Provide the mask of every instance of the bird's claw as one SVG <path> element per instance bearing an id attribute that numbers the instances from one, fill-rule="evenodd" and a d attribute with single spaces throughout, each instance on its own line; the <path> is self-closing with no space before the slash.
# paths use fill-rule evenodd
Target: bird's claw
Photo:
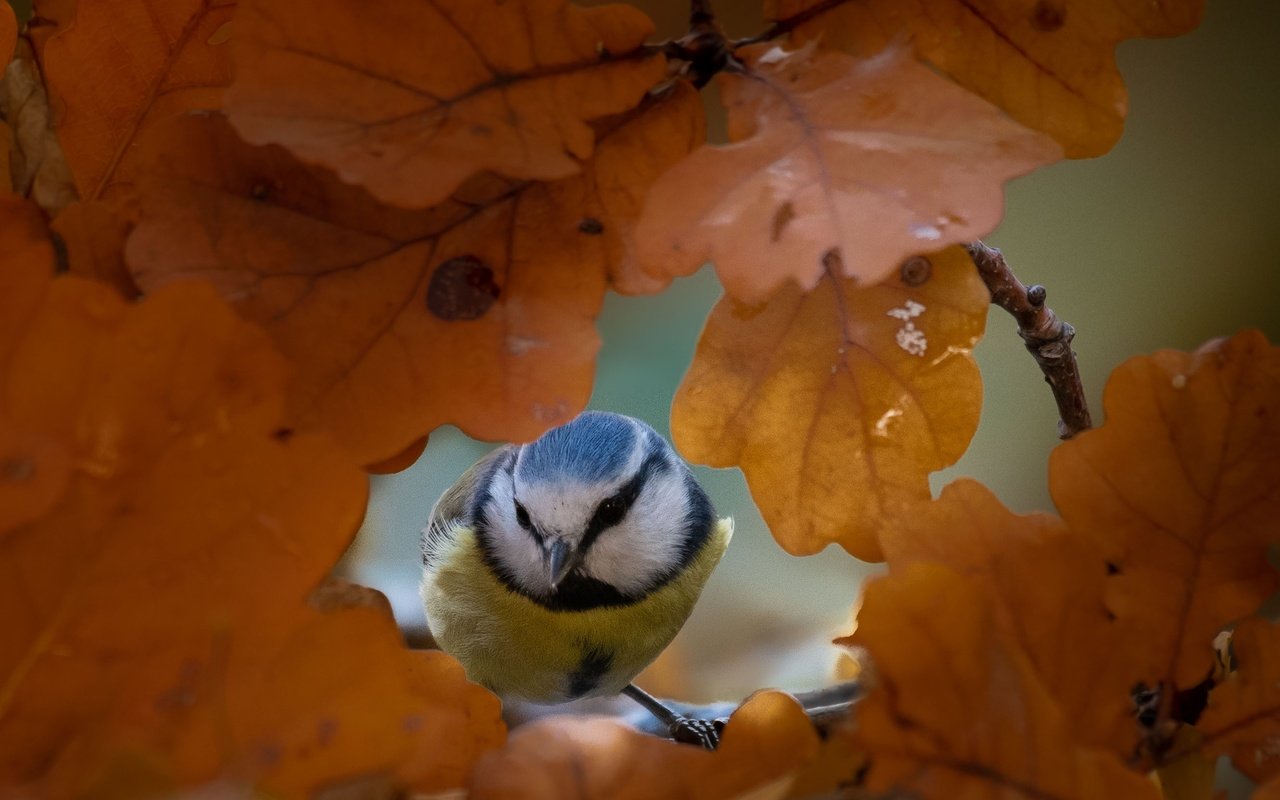
<path id="1" fill-rule="evenodd" d="M 681 716 L 670 727 L 669 731 L 671 738 L 680 743 L 696 745 L 708 750 L 714 750 L 718 746 L 725 723 L 724 719 L 707 720 Z"/>

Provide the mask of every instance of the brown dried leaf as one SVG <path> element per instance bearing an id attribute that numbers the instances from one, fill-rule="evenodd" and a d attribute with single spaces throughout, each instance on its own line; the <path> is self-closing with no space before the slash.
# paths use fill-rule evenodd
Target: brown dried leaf
<path id="1" fill-rule="evenodd" d="M 1139 619 L 1129 647 L 1145 656 L 1143 678 L 1150 686 L 1164 681 L 1186 689 L 1208 676 L 1214 659 L 1212 641 L 1219 628 L 1250 614 L 1280 586 L 1280 575 L 1267 561 L 1268 547 L 1280 540 L 1276 523 L 1280 510 L 1280 349 L 1269 345 L 1260 333 L 1248 330 L 1228 340 L 1213 341 L 1193 353 L 1163 351 L 1128 361 L 1113 372 L 1104 395 L 1107 423 L 1057 447 L 1050 460 L 1050 488 L 1056 504 L 1074 531 L 1093 537 L 1119 573 L 1113 578 L 1108 603 L 1118 616 Z"/>
<path id="2" fill-rule="evenodd" d="M 55 133 L 46 90 L 31 49 L 25 40 L 20 40 L 15 58 L 4 71 L 4 79 L 0 84 L 0 114 L 13 130 L 10 157 L 11 185 L 16 192 L 30 198 L 49 213 L 54 214 L 78 198 L 72 176 Z"/>
<path id="3" fill-rule="evenodd" d="M 629 109 L 665 74 L 664 58 L 640 48 L 653 25 L 640 11 L 620 4 L 583 10 L 563 0 L 438 0 L 410 5 L 396 0 L 245 0 L 236 19 L 236 83 L 228 94 L 227 111 L 240 134 L 254 144 L 282 144 L 306 162 L 322 164 L 390 204 L 420 208 L 444 201 L 472 174 L 489 169 L 510 177 L 551 180 L 575 175 L 592 153 L 594 136 L 588 121 Z"/>
<path id="4" fill-rule="evenodd" d="M 61 20 L 63 27 L 47 33 L 41 60 L 57 111 L 57 132 L 82 200 L 105 200 L 125 205 L 132 202 L 138 137 L 160 120 L 193 109 L 220 108 L 222 92 L 231 79 L 228 46 L 210 41 L 231 18 L 235 0 L 95 0 L 76 4 L 73 18 Z"/>
<path id="5" fill-rule="evenodd" d="M 1116 756 L 1075 746 L 1064 709 L 1054 700 L 1021 650 L 996 621 L 983 589 L 940 564 L 916 564 L 866 585 L 856 633 L 841 642 L 866 647 L 875 665 L 878 685 L 857 704 L 854 739 L 871 757 L 865 786 L 871 793 L 892 790 L 933 798 L 1025 798 L 1029 800 L 1093 800 L 1097 798 L 1159 798 L 1159 792 L 1145 776 L 1128 771 Z"/>
<path id="6" fill-rule="evenodd" d="M 999 110 L 913 61 L 907 52 L 894 48 L 869 61 L 812 49 L 791 52 L 755 49 L 746 74 L 724 74 L 721 89 L 729 110 L 730 146 L 705 146 L 663 175 L 650 192 L 637 236 L 641 266 L 657 276 L 687 275 L 712 260 L 728 294 L 744 302 L 762 302 L 790 278 L 806 292 L 818 284 L 835 253 L 843 264 L 843 273 L 866 285 L 880 282 L 905 258 L 923 250 L 975 239 L 991 231 L 1003 213 L 1003 182 L 1060 158 L 1060 149 L 1052 140 L 1008 120 Z"/>
<path id="7" fill-rule="evenodd" d="M 812 553 L 835 541 L 863 560 L 881 557 L 876 535 L 907 509 L 929 499 L 928 474 L 957 460 L 977 427 L 981 400 L 980 376 L 970 353 L 982 332 L 990 297 L 963 249 L 956 247 L 908 263 L 897 280 L 861 289 L 854 280 L 828 276 L 807 294 L 787 285 L 764 305 L 752 307 L 725 297 L 713 308 L 689 371 L 677 393 L 672 410 L 673 439 L 687 459 L 719 467 L 740 465 L 763 515 L 782 547 L 795 554 Z"/>
<path id="8" fill-rule="evenodd" d="M 1086 3 L 1061 0 L 869 0 L 766 0 L 766 16 L 775 20 L 813 15 L 791 35 L 796 42 L 813 41 L 863 57 L 908 39 L 918 56 L 946 75 L 1000 107 L 1022 123 L 1054 136 L 1072 158 L 1097 156 L 1109 150 L 1120 135 L 1128 107 L 1126 92 L 1113 55 L 1118 42 L 1135 37 L 1172 36 L 1192 31 L 1201 18 L 1205 0 L 1176 0 L 1154 3 L 1147 0 L 1095 0 Z"/>
<path id="9" fill-rule="evenodd" d="M 611 270 L 623 254 L 637 199 L 654 175 L 686 153 L 703 114 L 696 92 L 682 84 L 605 132 L 585 172 L 551 184 L 511 182 L 480 175 L 447 203 L 423 212 L 388 208 L 322 170 L 300 165 L 279 148 L 245 146 L 217 116 L 176 121 L 149 145 L 153 167 L 143 195 L 146 217 L 128 242 L 127 260 L 144 290 L 183 276 L 212 279 L 242 314 L 263 324 L 297 368 L 291 396 L 292 416 L 300 425 L 330 429 L 367 464 L 393 456 L 437 425 L 453 423 L 482 440 L 527 440 L 577 414 L 589 396 L 598 338 L 594 326 Z"/>
<path id="10" fill-rule="evenodd" d="M 642 734 L 611 719 L 553 717 L 521 727 L 511 738 L 507 747 L 484 756 L 472 776 L 469 796 L 475 800 L 506 799 L 536 800 L 667 798 L 671 797 L 736 798 L 752 791 L 751 798 L 784 798 L 798 769 L 818 757 L 818 734 L 793 698 L 780 692 L 758 692 L 732 715 L 717 751 L 711 752 Z"/>
<path id="11" fill-rule="evenodd" d="M 942 564 L 970 578 L 986 591 L 995 619 L 1030 660 L 1038 676 L 1060 707 L 1071 710 L 1070 734 L 1078 744 L 1105 748 L 1122 758 L 1130 757 L 1139 741 L 1130 692 L 1141 675 L 1132 653 L 1128 620 L 1115 620 L 1106 606 L 1107 568 L 1100 551 L 1089 539 L 1069 531 L 1060 518 L 1044 514 L 1016 515 L 1007 510 L 987 488 L 969 479 L 949 484 L 934 503 L 924 504 L 880 531 L 880 541 L 887 562 L 894 571 L 921 562 Z"/>

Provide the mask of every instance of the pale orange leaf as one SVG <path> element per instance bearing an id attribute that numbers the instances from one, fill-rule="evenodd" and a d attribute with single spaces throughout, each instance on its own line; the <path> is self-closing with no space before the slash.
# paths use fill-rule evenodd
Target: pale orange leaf
<path id="1" fill-rule="evenodd" d="M 905 50 L 891 49 L 867 61 L 810 48 L 794 52 L 756 48 L 744 74 L 725 74 L 720 85 L 729 113 L 730 145 L 703 147 L 662 176 L 651 190 L 638 230 L 640 264 L 655 275 L 687 275 L 712 260 L 729 295 L 745 302 L 761 302 L 790 279 L 806 291 L 816 286 L 834 259 L 844 266 L 838 274 L 855 278 L 864 286 L 881 281 L 908 255 L 978 238 L 993 229 L 1003 213 L 1003 182 L 1060 158 L 1060 149 L 1052 140 L 1010 121 L 997 109 L 913 61 Z"/>
<path id="2" fill-rule="evenodd" d="M 563 0 L 445 0 L 408 4 L 394 0 L 245 0 L 236 18 L 235 55 L 238 75 L 226 105 L 237 131 L 253 144 L 281 144 L 307 162 L 322 164 L 390 204 L 421 208 L 444 201 L 472 174 L 489 169 L 513 178 L 560 179 L 576 173 L 593 152 L 594 134 L 587 121 L 631 109 L 664 74 L 664 58 L 640 48 L 653 25 L 639 10 L 622 5 L 582 10 Z"/>
<path id="3" fill-rule="evenodd" d="M 750 306 L 725 297 L 713 308 L 689 371 L 677 392 L 672 411 L 672 435 L 681 452 L 692 461 L 720 467 L 739 465 L 772 532 L 785 549 L 796 554 L 812 553 L 835 541 L 862 559 L 880 558 L 876 535 L 908 508 L 929 500 L 928 473 L 953 463 L 963 452 L 977 426 L 981 401 L 980 377 L 970 352 L 983 331 L 989 296 L 966 253 L 958 247 L 907 262 L 896 279 L 863 289 L 852 279 L 835 277 L 836 268 L 808 294 L 787 286 L 762 306 Z"/>
<path id="4" fill-rule="evenodd" d="M 923 798 L 962 800 L 999 797 L 1044 800 L 1093 800 L 1097 798 L 1159 798 L 1158 789 L 1143 775 L 1128 771 L 1114 754 L 1077 747 L 1070 729 L 1072 712 L 1057 703 L 1013 639 L 998 625 L 981 586 L 939 564 L 916 564 L 867 584 L 855 634 L 842 642 L 865 647 L 875 665 L 876 685 L 857 705 L 853 739 L 868 753 L 870 764 L 865 786 L 871 792 L 899 791 Z"/>
<path id="5" fill-rule="evenodd" d="M 1166 350 L 1127 361 L 1113 372 L 1104 394 L 1107 423 L 1057 447 L 1050 460 L 1050 489 L 1058 508 L 1075 531 L 1093 537 L 1117 571 L 1107 600 L 1117 615 L 1142 620 L 1130 638 L 1130 647 L 1145 657 L 1143 678 L 1149 686 L 1164 681 L 1186 689 L 1207 677 L 1214 659 L 1213 637 L 1221 627 L 1250 614 L 1280 585 L 1280 575 L 1267 561 L 1268 548 L 1280 540 L 1280 465 L 1275 454 L 1280 451 L 1280 352 L 1255 331 L 1246 331 L 1228 340 L 1215 340 L 1193 353 Z"/>
<path id="6" fill-rule="evenodd" d="M 1101 155 L 1112 147 L 1120 135 L 1128 108 L 1126 91 L 1114 60 L 1117 43 L 1135 37 L 1172 36 L 1192 31 L 1201 18 L 1205 0 L 1091 0 L 1087 3 L 1053 0 L 766 0 L 766 16 L 786 20 L 786 28 L 800 23 L 792 36 L 796 42 L 813 41 L 857 55 L 868 56 L 904 40 L 909 42 L 919 57 L 962 85 L 1000 107 L 1020 122 L 1054 136 L 1072 158 Z"/>
<path id="7" fill-rule="evenodd" d="M 305 427 L 326 427 L 368 464 L 391 457 L 440 424 L 453 423 L 482 440 L 527 440 L 577 414 L 589 396 L 599 340 L 593 323 L 610 280 L 639 288 L 625 273 L 626 240 L 639 198 L 652 176 L 687 152 L 702 124 L 697 92 L 681 83 L 633 115 L 611 122 L 584 173 L 557 183 L 520 183 L 479 175 L 448 202 L 426 212 L 391 209 L 321 170 L 301 165 L 277 147 L 256 148 L 240 142 L 227 124 L 216 116 L 176 120 L 150 146 L 152 173 L 143 196 L 146 217 L 128 242 L 127 261 L 144 290 L 183 277 L 209 278 L 248 317 L 263 324 L 296 367 L 291 393 L 292 417 Z"/>

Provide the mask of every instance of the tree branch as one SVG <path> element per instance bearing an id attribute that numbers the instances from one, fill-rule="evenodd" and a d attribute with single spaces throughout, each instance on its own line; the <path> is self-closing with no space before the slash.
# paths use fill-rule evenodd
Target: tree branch
<path id="1" fill-rule="evenodd" d="M 1018 323 L 1018 332 L 1043 373 L 1052 391 L 1060 413 L 1059 438 L 1066 439 L 1092 427 L 1091 420 L 1075 354 L 1070 346 L 1076 330 L 1044 304 L 1048 292 L 1040 285 L 1026 286 L 1019 281 L 1008 266 L 1000 250 L 976 241 L 965 245 L 992 297 L 992 303 L 1008 311 Z"/>
<path id="2" fill-rule="evenodd" d="M 847 718 L 854 705 L 864 692 L 863 684 L 857 681 L 850 681 L 806 692 L 792 693 L 795 698 L 805 710 L 815 728 L 824 735 L 833 727 Z M 691 718 L 725 723 L 730 715 L 740 704 L 727 702 L 699 705 L 689 704 L 663 699 L 662 704 L 671 710 Z M 641 731 L 662 738 L 669 738 L 667 727 L 644 709 L 637 709 L 624 718 L 629 724 Z"/>

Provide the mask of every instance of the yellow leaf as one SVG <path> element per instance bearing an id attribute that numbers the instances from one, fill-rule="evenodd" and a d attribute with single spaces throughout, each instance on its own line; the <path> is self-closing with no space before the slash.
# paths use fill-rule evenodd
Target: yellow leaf
<path id="1" fill-rule="evenodd" d="M 1212 341 L 1193 354 L 1168 350 L 1128 361 L 1114 371 L 1103 394 L 1107 423 L 1057 447 L 1050 460 L 1050 490 L 1064 518 L 1075 531 L 1094 538 L 1118 574 L 1112 579 L 1107 601 L 1116 615 L 1141 620 L 1131 635 L 1129 648 L 1145 657 L 1142 679 L 1150 686 L 1166 681 L 1183 690 L 1208 677 L 1214 663 L 1213 638 L 1220 628 L 1251 613 L 1280 586 L 1280 575 L 1267 561 L 1268 547 L 1280 540 L 1276 524 L 1280 506 L 1280 349 L 1269 345 L 1260 333 L 1246 331 L 1228 340 Z"/>
<path id="2" fill-rule="evenodd" d="M 989 296 L 963 249 L 953 248 L 908 263 L 896 279 L 864 288 L 855 281 L 830 274 L 809 294 L 787 286 L 762 306 L 750 306 L 725 297 L 713 308 L 689 371 L 677 393 L 672 410 L 673 439 L 688 459 L 718 467 L 741 465 L 756 502 L 779 543 L 792 554 L 808 554 L 836 541 L 860 559 L 880 558 L 876 534 L 908 509 L 929 499 L 928 474 L 957 460 L 977 427 L 981 399 L 980 378 L 970 352 L 982 332 Z"/>

